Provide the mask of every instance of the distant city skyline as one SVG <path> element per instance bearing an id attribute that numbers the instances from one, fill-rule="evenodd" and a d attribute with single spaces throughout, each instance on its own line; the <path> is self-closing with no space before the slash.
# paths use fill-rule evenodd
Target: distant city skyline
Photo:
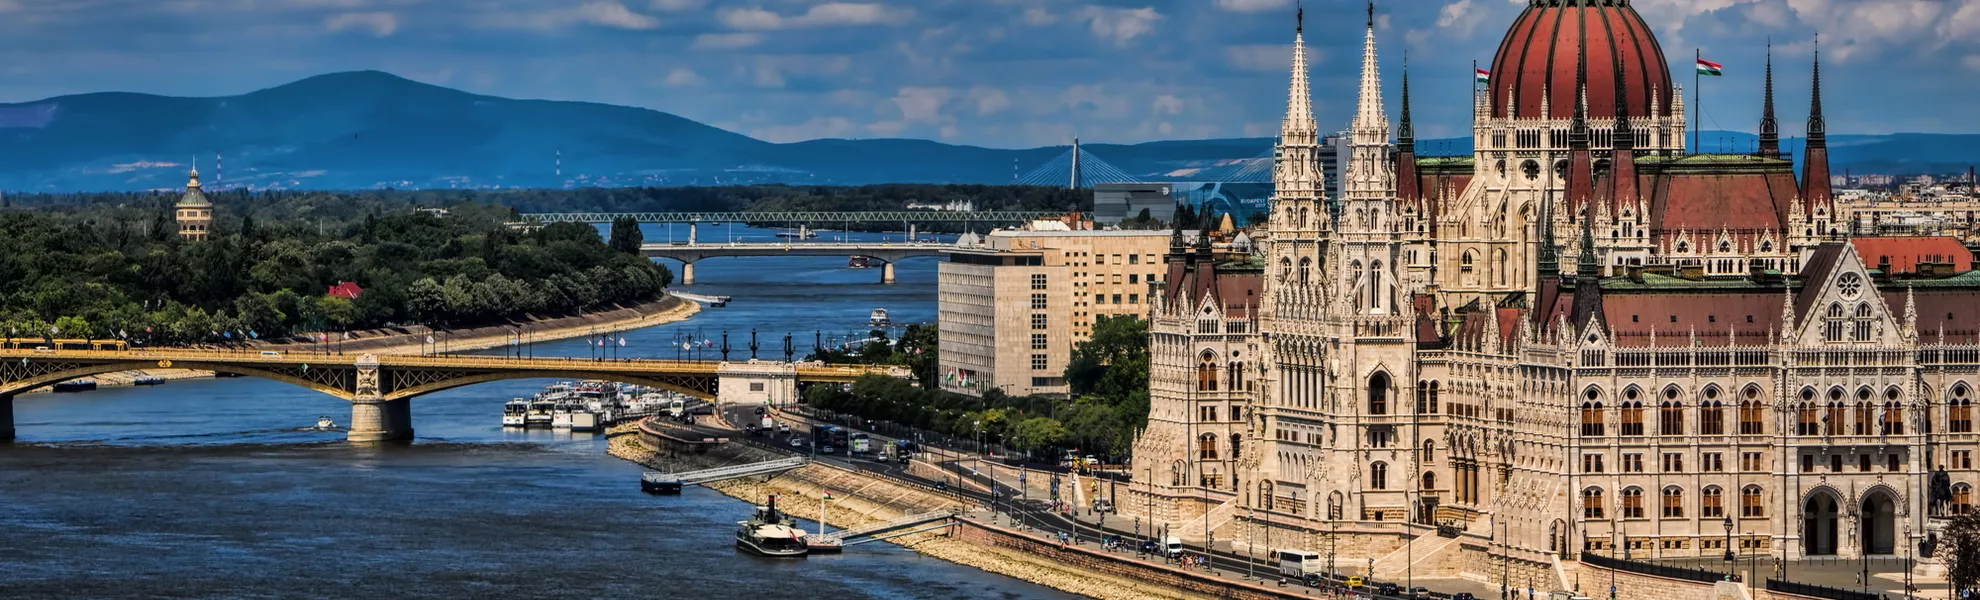
<path id="1" fill-rule="evenodd" d="M 0 43 L 7 51 L 0 101 L 16 103 L 75 93 L 126 91 L 181 96 L 228 96 L 329 72 L 375 68 L 425 82 L 499 96 L 599 102 L 653 108 L 777 143 L 822 138 L 908 137 L 997 148 L 1062 144 L 1076 134 L 1091 142 L 1271 136 L 1283 114 L 1294 0 L 1151 0 L 1129 4 L 1029 0 L 874 2 L 651 0 L 0 0 Z M 1980 90 L 1980 0 L 1640 0 L 1634 3 L 1662 41 L 1676 80 L 1691 85 L 1687 66 L 1694 47 L 1725 67 L 1726 76 L 1705 82 L 1701 129 L 1751 130 L 1757 125 L 1764 46 L 1773 39 L 1784 135 L 1799 136 L 1807 99 L 1807 65 L 1816 32 L 1821 32 L 1830 128 L 1840 133 L 1977 132 L 1963 102 Z M 1393 104 L 1405 48 L 1410 56 L 1418 134 L 1427 138 L 1464 135 L 1470 118 L 1466 93 L 1472 60 L 1485 65 L 1525 0 L 1389 1 L 1376 3 L 1386 86 Z M 1357 0 L 1306 1 L 1306 29 L 1318 119 L 1332 129 L 1347 124 L 1365 4 Z"/>

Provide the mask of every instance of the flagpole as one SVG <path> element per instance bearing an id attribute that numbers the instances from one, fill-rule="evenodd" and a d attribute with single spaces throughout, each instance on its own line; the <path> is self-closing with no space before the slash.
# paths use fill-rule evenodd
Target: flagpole
<path id="1" fill-rule="evenodd" d="M 1702 62 L 1702 48 L 1695 48 L 1694 79 L 1694 100 L 1693 104 L 1694 116 L 1692 123 L 1693 142 L 1692 147 L 1694 153 L 1702 153 L 1699 144 L 1699 132 L 1702 125 L 1698 120 L 1701 108 L 1699 104 L 1701 75 L 1699 71 L 1699 66 Z"/>

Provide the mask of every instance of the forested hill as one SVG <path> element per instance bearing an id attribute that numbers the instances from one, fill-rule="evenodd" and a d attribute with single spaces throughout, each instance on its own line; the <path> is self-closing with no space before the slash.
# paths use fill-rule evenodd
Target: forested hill
<path id="1" fill-rule="evenodd" d="M 561 223 L 526 232 L 508 227 L 510 209 L 461 203 L 442 215 L 409 209 L 403 201 L 365 196 L 310 194 L 258 198 L 254 213 L 227 217 L 226 193 L 215 195 L 222 206 L 213 239 L 197 242 L 179 241 L 166 198 L 99 199 L 53 210 L 0 211 L 0 280 L 10 283 L 0 294 L 0 320 L 17 337 L 121 337 L 145 344 L 184 344 L 411 323 L 445 326 L 486 324 L 535 315 L 558 315 L 656 299 L 673 280 L 669 270 L 638 255 L 636 238 L 608 245 L 593 226 Z M 346 280 L 364 289 L 354 300 L 329 295 L 328 287 Z"/>

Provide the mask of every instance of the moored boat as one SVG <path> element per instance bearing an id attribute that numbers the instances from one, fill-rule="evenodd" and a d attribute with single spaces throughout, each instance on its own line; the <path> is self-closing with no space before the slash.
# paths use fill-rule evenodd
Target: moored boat
<path id="1" fill-rule="evenodd" d="M 96 390 L 99 384 L 93 379 L 76 379 L 57 383 L 52 386 L 52 391 L 56 393 L 69 393 Z"/>
<path id="2" fill-rule="evenodd" d="M 869 325 L 873 327 L 885 327 L 891 324 L 889 312 L 884 308 L 876 308 L 871 311 L 869 318 Z"/>
<path id="3" fill-rule="evenodd" d="M 794 557 L 807 555 L 802 532 L 795 528 L 795 523 L 776 509 L 777 495 L 771 495 L 766 506 L 757 507 L 756 513 L 751 519 L 739 522 L 736 537 L 737 548 L 762 556 L 771 557 Z"/>
<path id="4" fill-rule="evenodd" d="M 518 397 L 504 404 L 502 423 L 504 427 L 526 427 L 530 402 Z"/>

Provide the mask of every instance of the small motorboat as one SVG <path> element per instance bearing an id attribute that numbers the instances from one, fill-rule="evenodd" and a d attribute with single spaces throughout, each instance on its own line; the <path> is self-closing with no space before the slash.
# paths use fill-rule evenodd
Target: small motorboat
<path id="1" fill-rule="evenodd" d="M 891 324 L 889 312 L 883 308 L 877 308 L 872 310 L 869 317 L 869 325 L 873 327 L 885 327 Z"/>
<path id="2" fill-rule="evenodd" d="M 804 557 L 808 552 L 801 532 L 795 528 L 795 523 L 776 509 L 776 495 L 771 495 L 766 506 L 757 507 L 755 515 L 750 520 L 739 522 L 736 537 L 737 548 L 765 557 Z"/>
<path id="3" fill-rule="evenodd" d="M 329 430 L 337 428 L 335 423 L 329 416 L 320 416 L 316 424 L 316 428 L 319 430 Z"/>

